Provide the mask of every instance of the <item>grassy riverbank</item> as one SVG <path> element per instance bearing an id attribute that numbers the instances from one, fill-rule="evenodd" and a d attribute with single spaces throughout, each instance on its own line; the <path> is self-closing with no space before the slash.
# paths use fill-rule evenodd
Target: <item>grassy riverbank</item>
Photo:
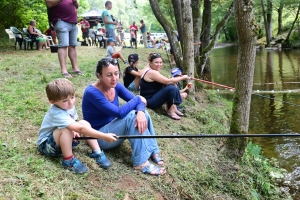
<path id="1" fill-rule="evenodd" d="M 147 176 L 132 168 L 130 157 L 130 147 L 128 142 L 113 150 L 105 151 L 113 166 L 108 170 L 100 169 L 87 155 L 89 148 L 82 142 L 73 153 L 90 168 L 89 173 L 82 175 L 76 175 L 61 168 L 61 158 L 46 158 L 37 151 L 36 143 L 38 130 L 42 121 L 43 117 L 49 106 L 45 92 L 45 85 L 53 79 L 61 77 L 57 54 L 46 51 L 28 51 L 8 49 L 3 45 L 0 51 L 0 152 L 0 199 L 143 199 L 282 199 L 279 189 L 271 182 L 270 171 L 277 175 L 279 171 L 272 167 L 266 159 L 260 156 L 258 147 L 250 145 L 243 159 L 237 162 L 217 150 L 218 146 L 222 143 L 222 139 L 157 139 L 161 150 L 161 154 L 166 164 L 168 173 L 160 177 Z M 166 116 L 163 111 L 149 110 L 157 135 L 178 133 L 183 134 L 207 133 L 205 134 L 228 133 L 232 104 L 212 92 L 204 89 L 197 93 L 196 102 L 188 99 L 183 105 L 186 116 L 179 121 L 175 121 Z M 71 79 L 76 89 L 76 105 L 81 119 L 81 100 L 84 88 L 96 80 L 94 73 L 96 62 L 105 55 L 105 50 L 94 47 L 78 47 L 78 60 L 80 68 L 86 76 L 78 76 Z M 145 67 L 147 55 L 154 49 L 137 48 L 121 50 L 126 57 L 129 53 L 136 52 L 140 55 L 140 68 Z M 170 67 L 166 53 L 162 50 L 154 50 L 163 54 L 164 62 L 163 73 L 169 77 Z"/>

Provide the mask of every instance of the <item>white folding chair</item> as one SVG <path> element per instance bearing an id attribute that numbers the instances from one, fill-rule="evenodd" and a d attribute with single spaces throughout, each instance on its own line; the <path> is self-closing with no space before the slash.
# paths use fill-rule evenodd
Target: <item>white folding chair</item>
<path id="1" fill-rule="evenodd" d="M 53 36 L 45 36 L 47 37 L 49 41 L 51 46 L 55 45 L 54 44 L 52 37 Z"/>
<path id="2" fill-rule="evenodd" d="M 15 36 L 13 32 L 9 29 L 5 29 L 5 30 L 9 37 L 9 41 L 8 44 L 10 47 L 10 40 L 13 39 L 15 43 Z"/>

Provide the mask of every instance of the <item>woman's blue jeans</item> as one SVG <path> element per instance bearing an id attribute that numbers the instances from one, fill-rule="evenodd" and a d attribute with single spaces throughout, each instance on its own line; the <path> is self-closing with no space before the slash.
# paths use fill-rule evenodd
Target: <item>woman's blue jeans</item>
<path id="1" fill-rule="evenodd" d="M 153 109 L 160 108 L 163 104 L 167 103 L 168 108 L 169 108 L 174 104 L 178 105 L 182 103 L 182 98 L 181 100 L 180 92 L 177 87 L 173 84 L 172 84 L 164 87 L 154 94 L 151 98 L 147 99 L 147 107 Z"/>
<path id="2" fill-rule="evenodd" d="M 146 162 L 152 154 L 158 154 L 159 150 L 157 142 L 155 138 L 139 138 L 137 139 L 128 139 L 131 145 L 132 151 L 132 158 L 133 166 L 137 166 Z M 113 133 L 118 136 L 135 135 L 139 135 L 142 133 L 139 133 L 137 127 L 134 127 L 136 121 L 136 117 L 135 110 L 133 110 L 124 117 L 125 118 L 120 119 L 118 118 L 112 121 L 98 130 L 104 133 Z M 121 144 L 125 139 L 119 139 L 115 142 L 109 143 L 103 140 L 98 139 L 99 147 L 103 150 L 111 149 Z M 155 130 L 154 130 L 151 118 L 148 112 L 145 109 L 145 113 L 147 120 L 148 128 L 142 135 L 155 135 Z"/>

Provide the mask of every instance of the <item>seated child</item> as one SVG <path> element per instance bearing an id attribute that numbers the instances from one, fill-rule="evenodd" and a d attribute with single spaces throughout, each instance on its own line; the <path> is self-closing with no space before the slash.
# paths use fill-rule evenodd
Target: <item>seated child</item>
<path id="1" fill-rule="evenodd" d="M 80 133 L 84 135 L 103 139 L 108 142 L 116 141 L 115 134 L 109 133 L 105 134 L 90 127 L 92 126 L 85 120 L 76 121 L 78 117 L 75 106 L 75 90 L 72 83 L 68 80 L 63 78 L 59 78 L 49 83 L 46 87 L 46 91 L 48 99 L 51 105 L 44 118 L 40 129 L 37 143 L 38 145 L 38 150 L 43 154 L 47 156 L 55 156 L 53 157 L 63 156 L 62 162 L 62 166 L 76 173 L 85 173 L 89 169 L 73 156 L 72 148 L 78 145 L 78 142 L 72 141 L 76 137 L 80 137 Z M 96 160 L 98 165 L 103 168 L 110 168 L 110 162 L 105 156 L 103 151 L 100 150 L 97 140 L 85 140 L 92 150 L 89 156 L 90 157 Z"/>
<path id="2" fill-rule="evenodd" d="M 126 88 L 131 91 L 139 91 L 139 87 L 141 76 L 141 74 L 138 68 L 137 69 L 138 61 L 139 59 L 138 54 L 130 54 L 128 57 L 129 66 L 126 67 L 123 74 L 124 74 L 123 81 Z"/>
<path id="3" fill-rule="evenodd" d="M 192 85 L 191 83 L 188 83 L 186 87 L 182 89 L 181 90 L 181 85 L 179 81 L 177 84 L 174 85 L 179 89 L 181 98 L 182 98 L 182 101 L 186 99 L 188 95 L 186 92 L 186 90 L 190 89 Z M 182 72 L 180 68 L 172 68 L 171 73 L 172 77 L 177 77 L 182 76 Z"/>
<path id="4" fill-rule="evenodd" d="M 118 58 L 116 59 L 121 58 L 121 60 L 125 63 L 123 64 L 128 64 L 128 63 L 124 58 L 121 52 L 119 51 L 115 52 L 114 48 L 113 48 L 115 45 L 116 40 L 115 40 L 112 38 L 108 38 L 107 41 L 107 48 L 106 57 L 116 58 Z"/>

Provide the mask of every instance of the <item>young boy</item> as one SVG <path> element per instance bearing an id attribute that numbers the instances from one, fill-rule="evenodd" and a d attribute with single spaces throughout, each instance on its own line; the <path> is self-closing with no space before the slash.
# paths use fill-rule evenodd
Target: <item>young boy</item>
<path id="1" fill-rule="evenodd" d="M 119 51 L 115 52 L 114 48 L 113 48 L 115 45 L 116 40 L 115 40 L 112 38 L 108 38 L 107 41 L 107 48 L 106 57 L 116 58 L 118 58 L 116 59 L 121 58 L 121 60 L 125 63 L 123 64 L 128 64 L 128 63 L 124 58 L 121 52 Z"/>
<path id="2" fill-rule="evenodd" d="M 84 135 L 103 139 L 108 142 L 116 141 L 115 134 L 109 133 L 110 134 L 105 134 L 94 129 L 91 126 L 88 122 L 83 120 L 76 122 L 78 117 L 75 106 L 75 91 L 72 83 L 68 79 L 60 78 L 49 83 L 46 88 L 47 97 L 51 105 L 45 116 L 40 129 L 37 143 L 39 151 L 47 156 L 63 156 L 62 166 L 76 173 L 84 173 L 88 171 L 88 168 L 75 158 L 72 151 L 72 147 L 77 146 L 79 142 L 73 142 L 73 139 L 80 136 L 79 133 Z M 86 140 L 87 143 L 93 151 L 89 156 L 95 159 L 98 165 L 103 168 L 110 168 L 110 162 L 105 156 L 103 151 L 101 151 L 96 139 L 93 140 Z"/>

